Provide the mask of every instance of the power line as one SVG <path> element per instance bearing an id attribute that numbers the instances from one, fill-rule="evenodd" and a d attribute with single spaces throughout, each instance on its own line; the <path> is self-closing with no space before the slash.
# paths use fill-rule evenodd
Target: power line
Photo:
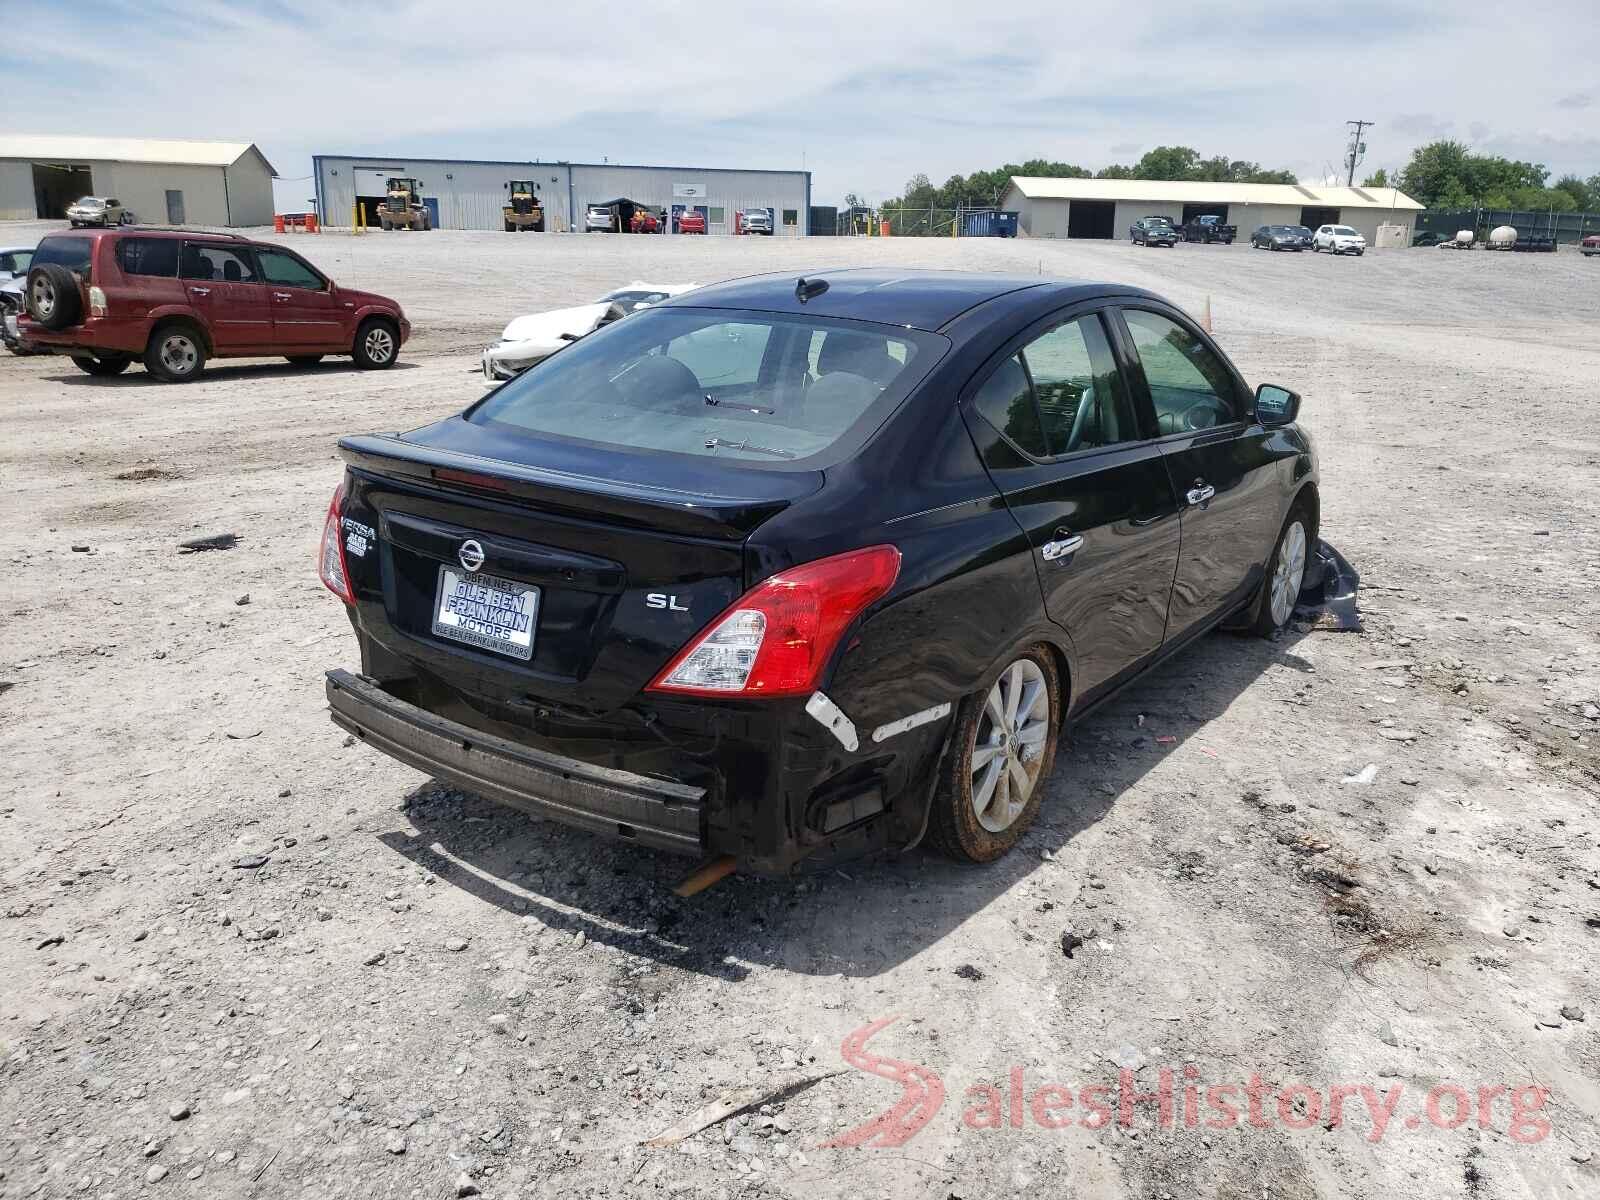
<path id="1" fill-rule="evenodd" d="M 1374 122 L 1363 120 L 1353 120 L 1345 122 L 1352 130 L 1350 146 L 1345 159 L 1347 170 L 1347 186 L 1354 186 L 1353 180 L 1355 168 L 1364 157 L 1367 145 L 1360 139 L 1364 128 L 1375 126 Z"/>

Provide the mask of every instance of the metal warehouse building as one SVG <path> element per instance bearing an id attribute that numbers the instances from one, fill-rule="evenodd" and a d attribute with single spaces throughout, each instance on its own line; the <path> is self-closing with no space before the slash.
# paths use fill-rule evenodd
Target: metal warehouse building
<path id="1" fill-rule="evenodd" d="M 503 230 L 502 210 L 511 180 L 535 180 L 546 215 L 547 232 L 572 230 L 576 213 L 579 229 L 587 205 L 625 201 L 665 211 L 697 209 L 705 216 L 709 234 L 735 232 L 735 213 L 758 208 L 770 209 L 776 235 L 803 236 L 809 232 L 810 172 L 525 161 L 496 161 L 320 155 L 312 159 L 319 215 L 326 226 L 350 226 L 359 205 L 369 225 L 377 225 L 377 206 L 387 193 L 386 180 L 393 177 L 415 178 L 435 228 Z"/>
<path id="2" fill-rule="evenodd" d="M 62 218 L 66 206 L 86 194 L 117 199 L 144 222 L 220 226 L 259 226 L 273 223 L 273 168 L 254 144 L 239 142 L 181 141 L 70 136 L 0 134 L 0 219 Z"/>
<path id="3" fill-rule="evenodd" d="M 1304 225 L 1314 230 L 1322 224 L 1346 224 L 1361 232 L 1372 246 L 1377 244 L 1376 230 L 1380 223 L 1404 227 L 1404 245 L 1409 246 L 1416 214 L 1424 207 L 1396 189 L 1328 186 L 1068 178 L 1012 177 L 1000 208 L 1019 212 L 1019 235 L 1050 238 L 1126 238 L 1133 221 L 1145 216 L 1164 216 L 1179 224 L 1201 215 L 1213 214 L 1237 226 L 1240 240 L 1247 242 L 1254 229 L 1269 224 Z"/>

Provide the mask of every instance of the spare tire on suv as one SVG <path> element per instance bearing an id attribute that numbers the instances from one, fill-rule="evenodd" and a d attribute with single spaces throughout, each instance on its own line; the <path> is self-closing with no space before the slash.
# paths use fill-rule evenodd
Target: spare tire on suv
<path id="1" fill-rule="evenodd" d="M 78 323 L 82 315 L 82 300 L 77 279 L 67 267 L 57 263 L 47 263 L 32 267 L 28 275 L 25 302 L 29 316 L 47 330 L 60 331 Z"/>

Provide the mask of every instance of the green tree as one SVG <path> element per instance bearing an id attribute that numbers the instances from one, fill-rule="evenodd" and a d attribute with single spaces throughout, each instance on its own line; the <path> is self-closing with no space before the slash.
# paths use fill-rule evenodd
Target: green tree
<path id="1" fill-rule="evenodd" d="M 1199 178 L 1200 155 L 1193 148 L 1179 146 L 1159 146 L 1145 153 L 1133 169 L 1133 177 L 1148 180 L 1183 180 Z"/>
<path id="2" fill-rule="evenodd" d="M 1380 167 L 1368 174 L 1361 186 L 1365 188 L 1386 188 L 1391 186 L 1387 172 L 1384 168 Z"/>
<path id="3" fill-rule="evenodd" d="M 1564 192 L 1574 201 L 1574 209 L 1568 211 L 1589 211 L 1596 206 L 1596 199 L 1589 183 L 1573 174 L 1567 174 L 1556 181 L 1552 189 Z"/>

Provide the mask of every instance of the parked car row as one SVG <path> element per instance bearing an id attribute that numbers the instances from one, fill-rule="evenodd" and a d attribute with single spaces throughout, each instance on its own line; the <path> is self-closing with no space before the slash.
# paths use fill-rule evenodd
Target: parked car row
<path id="1" fill-rule="evenodd" d="M 1365 238 L 1348 225 L 1322 225 L 1315 233 L 1302 225 L 1264 225 L 1256 229 L 1250 239 L 1251 247 L 1276 251 L 1329 251 L 1335 254 L 1363 254 L 1366 248 Z M 1129 241 L 1136 245 L 1174 247 L 1178 241 L 1231 244 L 1236 237 L 1236 228 L 1213 215 L 1202 215 L 1180 227 L 1164 216 L 1147 216 L 1134 221 L 1129 230 Z"/>
<path id="2" fill-rule="evenodd" d="M 350 355 L 361 368 L 391 367 L 411 328 L 399 304 L 381 295 L 339 286 L 293 250 L 229 234 L 145 229 L 113 224 L 105 228 L 46 236 L 33 251 L 22 291 L 20 312 L 4 314 L 7 345 L 69 356 L 77 367 L 94 376 L 117 375 L 139 360 L 151 375 L 165 382 L 188 382 L 200 377 L 210 359 L 281 355 L 296 366 L 309 366 L 330 355 Z"/>

